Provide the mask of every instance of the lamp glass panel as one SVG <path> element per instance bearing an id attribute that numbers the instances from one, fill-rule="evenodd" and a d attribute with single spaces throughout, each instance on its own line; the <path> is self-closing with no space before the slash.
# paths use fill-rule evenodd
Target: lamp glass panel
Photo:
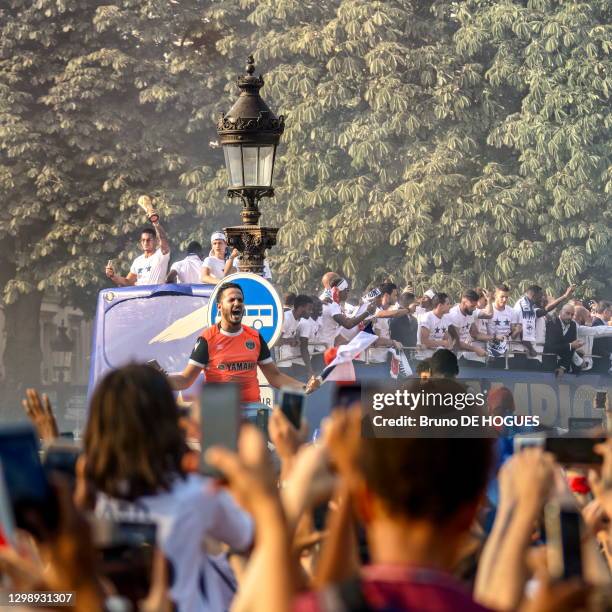
<path id="1" fill-rule="evenodd" d="M 226 145 L 223 147 L 225 158 L 226 168 L 228 173 L 229 187 L 239 187 L 243 186 L 242 177 L 242 169 L 241 146 Z"/>
<path id="2" fill-rule="evenodd" d="M 259 185 L 258 180 L 258 146 L 242 146 L 243 155 L 244 175 L 244 186 L 255 186 Z"/>
<path id="3" fill-rule="evenodd" d="M 258 185 L 263 186 L 271 186 L 274 156 L 274 151 L 275 147 L 272 144 L 267 146 L 261 146 L 259 149 Z"/>

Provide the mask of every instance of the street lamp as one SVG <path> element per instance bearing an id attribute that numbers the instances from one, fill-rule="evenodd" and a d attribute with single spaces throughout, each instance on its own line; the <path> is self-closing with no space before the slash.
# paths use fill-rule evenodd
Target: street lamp
<path id="1" fill-rule="evenodd" d="M 247 60 L 246 74 L 236 81 L 241 92 L 238 99 L 227 114 L 222 114 L 217 125 L 217 130 L 224 153 L 229 182 L 228 197 L 241 197 L 243 205 L 241 213 L 242 226 L 229 227 L 224 229 L 230 246 L 238 249 L 241 253 L 239 270 L 262 274 L 265 251 L 275 245 L 278 228 L 260 227 L 258 223 L 261 214 L 258 208 L 259 199 L 274 196 L 272 181 L 277 146 L 284 129 L 284 116 L 276 117 L 259 95 L 259 91 L 264 84 L 262 76 L 254 77 L 255 67 L 252 54 Z"/>
<path id="2" fill-rule="evenodd" d="M 50 346 L 52 353 L 54 368 L 57 372 L 57 383 L 65 383 L 66 374 L 70 371 L 71 367 L 73 347 L 73 342 L 67 333 L 67 329 L 62 321 L 58 329 L 57 336 L 50 342 Z"/>

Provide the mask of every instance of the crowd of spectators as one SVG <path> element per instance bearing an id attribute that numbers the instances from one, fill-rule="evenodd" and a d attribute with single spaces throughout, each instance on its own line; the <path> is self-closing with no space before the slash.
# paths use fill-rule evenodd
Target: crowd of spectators
<path id="1" fill-rule="evenodd" d="M 198 449 L 207 437 L 207 422 L 199 422 L 197 405 L 190 413 L 178 408 L 165 375 L 147 366 L 131 365 L 109 373 L 99 384 L 91 400 L 88 424 L 70 481 L 58 477 L 58 471 L 49 470 L 60 517 L 54 529 L 17 530 L 16 544 L 0 547 L 3 598 L 14 592 L 73 592 L 73 610 L 215 611 L 331 611 L 396 610 L 444 612 L 491 610 L 525 610 L 543 612 L 610 609 L 612 605 L 612 440 L 601 430 L 592 444 L 599 462 L 587 466 L 562 464 L 541 448 L 518 449 L 502 462 L 495 438 L 370 438 L 362 436 L 363 411 L 357 402 L 348 409 L 332 410 L 316 443 L 307 443 L 307 421 L 297 430 L 278 408 L 270 416 L 267 435 L 249 423 L 242 426 L 237 450 L 213 446 L 201 457 Z M 49 455 L 58 443 L 52 407 L 31 390 L 23 405 Z M 578 550 L 562 549 L 562 570 L 555 560 L 561 545 L 545 519 L 559 505 L 581 521 Z M 132 544 L 120 554 L 99 536 L 101 525 L 155 525 L 155 540 Z M 429 379 L 409 382 L 411 392 L 463 393 L 465 388 L 444 370 L 444 349 L 433 354 Z M 510 414 L 515 408 L 508 389 L 491 395 L 490 414 Z M 219 479 L 199 474 L 203 462 L 219 471 Z"/>

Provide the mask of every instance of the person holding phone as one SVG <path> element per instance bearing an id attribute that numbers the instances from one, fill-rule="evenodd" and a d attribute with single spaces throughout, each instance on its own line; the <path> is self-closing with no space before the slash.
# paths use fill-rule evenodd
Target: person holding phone
<path id="1" fill-rule="evenodd" d="M 230 382 L 239 383 L 241 390 L 241 400 L 243 404 L 256 403 L 261 402 L 257 370 L 258 366 L 270 385 L 276 388 L 289 387 L 310 393 L 320 386 L 320 381 L 313 375 L 306 385 L 280 371 L 272 359 L 269 347 L 259 332 L 241 323 L 244 313 L 244 295 L 239 284 L 230 282 L 222 284 L 217 293 L 218 309 L 221 315 L 221 320 L 218 324 L 208 327 L 197 340 L 187 365 L 182 373 L 169 374 L 169 380 L 174 390 L 182 390 L 191 386 L 201 371 L 204 370 L 207 382 L 221 383 Z"/>
<path id="2" fill-rule="evenodd" d="M 163 553 L 172 572 L 169 588 L 169 596 L 175 609 L 201 612 L 226 609 L 219 575 L 202 544 L 205 538 L 212 538 L 228 545 L 236 551 L 246 551 L 252 546 L 254 533 L 252 518 L 240 508 L 226 491 L 216 486 L 210 478 L 186 471 L 187 444 L 179 422 L 179 412 L 171 389 L 164 375 L 145 365 L 131 365 L 109 372 L 96 388 L 91 400 L 87 427 L 84 436 L 84 453 L 77 467 L 77 500 L 82 507 L 87 503 L 93 507 L 95 517 L 119 523 L 152 523 L 156 524 L 156 543 Z"/>

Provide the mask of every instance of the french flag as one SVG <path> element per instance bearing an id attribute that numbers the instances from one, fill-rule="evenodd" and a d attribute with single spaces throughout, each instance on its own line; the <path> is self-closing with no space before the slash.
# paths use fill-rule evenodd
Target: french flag
<path id="1" fill-rule="evenodd" d="M 328 349 L 325 353 L 325 360 L 327 364 L 319 376 L 322 382 L 331 381 L 355 381 L 356 379 L 353 361 L 358 355 L 364 351 L 378 339 L 377 335 L 361 331 L 352 339 L 347 344 Z"/>

